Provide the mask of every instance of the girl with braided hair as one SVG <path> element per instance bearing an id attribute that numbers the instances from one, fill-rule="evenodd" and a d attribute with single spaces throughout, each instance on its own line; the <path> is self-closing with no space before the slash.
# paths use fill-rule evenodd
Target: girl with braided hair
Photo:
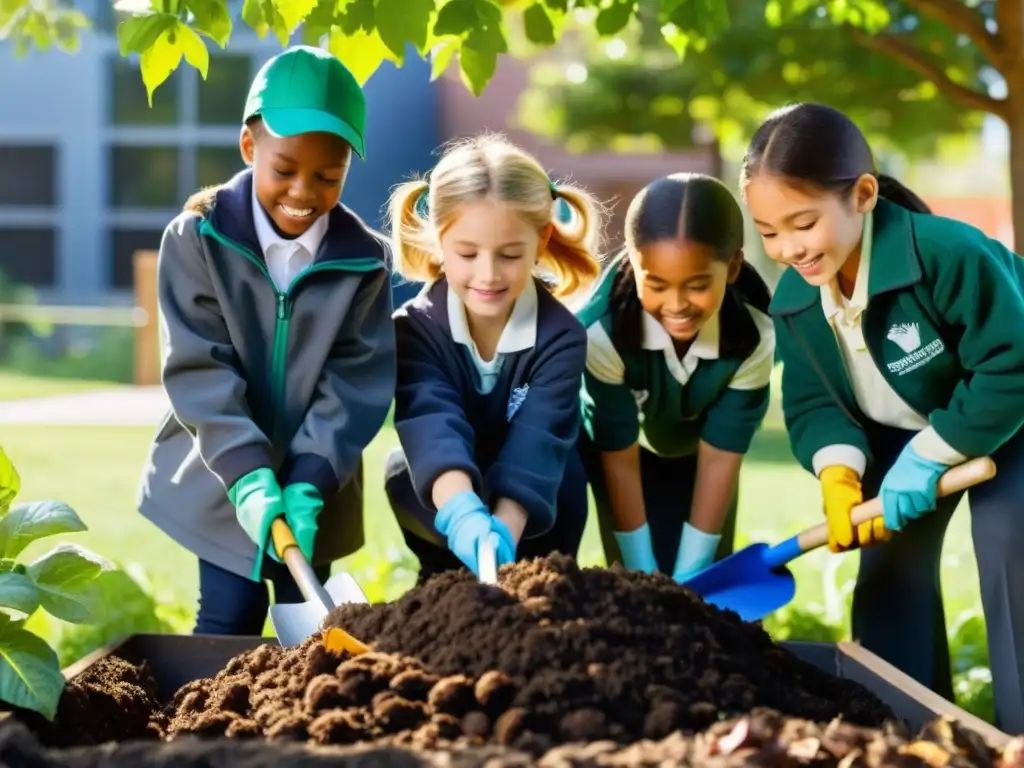
<path id="1" fill-rule="evenodd" d="M 680 582 L 732 551 L 740 466 L 767 409 L 774 356 L 774 332 L 767 311 L 771 292 L 743 256 L 744 221 L 737 200 L 719 180 L 702 174 L 677 174 L 654 180 L 633 199 L 625 217 L 625 250 L 612 264 L 577 314 L 588 333 L 587 363 L 583 379 L 581 452 L 596 503 L 607 562 L 621 561 L 628 569 L 665 572 Z"/>

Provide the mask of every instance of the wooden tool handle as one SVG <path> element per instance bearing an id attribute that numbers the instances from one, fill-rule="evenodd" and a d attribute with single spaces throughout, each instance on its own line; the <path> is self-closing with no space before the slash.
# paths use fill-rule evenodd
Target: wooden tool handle
<path id="1" fill-rule="evenodd" d="M 990 479 L 996 475 L 996 465 L 990 457 L 979 457 L 950 468 L 940 478 L 937 485 L 937 494 L 939 498 L 953 494 Z M 806 530 L 797 536 L 800 552 L 806 552 L 827 544 L 828 538 L 827 524 L 823 523 Z M 851 513 L 851 521 L 854 527 L 883 515 L 883 508 L 881 498 L 877 497 L 854 507 Z"/>

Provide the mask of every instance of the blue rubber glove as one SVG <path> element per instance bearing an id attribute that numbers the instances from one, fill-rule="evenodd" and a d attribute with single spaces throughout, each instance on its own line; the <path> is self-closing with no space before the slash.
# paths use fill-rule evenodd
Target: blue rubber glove
<path id="1" fill-rule="evenodd" d="M 693 527 L 688 522 L 684 524 L 677 556 L 673 573 L 673 580 L 681 583 L 691 576 L 697 573 L 713 563 L 721 537 L 717 534 L 709 534 Z"/>
<path id="2" fill-rule="evenodd" d="M 275 560 L 280 562 L 273 546 L 267 547 L 272 523 L 277 517 L 287 515 L 282 491 L 272 469 L 266 468 L 259 468 L 238 479 L 228 492 L 229 499 L 236 509 L 236 516 L 242 528 L 258 547 L 250 579 L 259 583 L 262 563 L 265 554 L 269 554 Z"/>
<path id="3" fill-rule="evenodd" d="M 318 489 L 310 483 L 296 483 L 286 487 L 283 493 L 286 510 L 286 520 L 294 535 L 299 547 L 308 562 L 312 562 L 315 536 L 317 531 L 317 518 L 323 508 L 324 502 Z"/>
<path id="4" fill-rule="evenodd" d="M 624 565 L 627 569 L 647 573 L 654 573 L 657 569 L 649 527 L 646 521 L 642 526 L 632 531 L 615 531 L 614 534 L 621 553 Z"/>
<path id="5" fill-rule="evenodd" d="M 502 520 L 492 515 L 491 518 L 491 532 L 497 535 L 498 541 L 496 549 L 496 563 L 499 568 L 503 564 L 515 562 L 516 554 L 516 544 L 510 530 Z"/>
<path id="6" fill-rule="evenodd" d="M 883 479 L 879 494 L 882 502 L 885 527 L 891 531 L 901 530 L 911 520 L 919 518 L 934 510 L 937 502 L 936 491 L 938 481 L 942 474 L 949 469 L 948 465 L 921 457 L 908 443 Z"/>
<path id="7" fill-rule="evenodd" d="M 478 543 L 493 532 L 502 533 L 494 528 L 494 520 L 487 507 L 477 494 L 471 491 L 464 491 L 454 495 L 444 503 L 435 517 L 435 528 L 446 537 L 450 551 L 458 557 L 475 575 L 479 575 L 478 556 Z M 506 534 L 509 530 L 502 524 Z"/>

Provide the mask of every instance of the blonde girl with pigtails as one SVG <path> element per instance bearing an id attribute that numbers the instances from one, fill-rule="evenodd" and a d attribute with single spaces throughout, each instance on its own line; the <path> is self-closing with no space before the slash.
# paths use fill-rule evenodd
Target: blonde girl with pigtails
<path id="1" fill-rule="evenodd" d="M 398 367 L 394 420 L 401 444 L 387 458 L 385 490 L 408 546 L 420 560 L 420 584 L 435 573 L 465 567 L 479 576 L 478 549 L 482 540 L 493 544 L 498 565 L 558 551 L 575 557 L 588 514 L 587 484 L 576 447 L 580 423 L 579 388 L 586 361 L 587 333 L 562 300 L 590 286 L 601 269 L 595 255 L 602 214 L 598 203 L 583 189 L 553 182 L 538 161 L 500 136 L 485 135 L 451 145 L 427 178 L 406 182 L 392 192 L 389 215 L 396 270 L 403 278 L 426 283 L 422 291 L 395 313 Z M 555 208 L 561 200 L 574 212 L 570 224 L 558 222 Z"/>

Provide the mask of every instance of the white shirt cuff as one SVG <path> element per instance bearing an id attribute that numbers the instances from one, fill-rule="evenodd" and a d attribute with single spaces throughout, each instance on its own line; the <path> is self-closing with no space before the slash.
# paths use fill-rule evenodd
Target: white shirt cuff
<path id="1" fill-rule="evenodd" d="M 933 427 L 929 426 L 918 433 L 911 441 L 911 447 L 923 458 L 952 466 L 965 462 L 969 457 L 957 451 L 944 440 Z"/>
<path id="2" fill-rule="evenodd" d="M 843 444 L 836 444 L 820 448 L 812 458 L 812 466 L 815 476 L 819 476 L 823 469 L 832 465 L 842 465 L 853 469 L 861 478 L 865 472 L 867 460 L 865 454 L 855 446 Z"/>

